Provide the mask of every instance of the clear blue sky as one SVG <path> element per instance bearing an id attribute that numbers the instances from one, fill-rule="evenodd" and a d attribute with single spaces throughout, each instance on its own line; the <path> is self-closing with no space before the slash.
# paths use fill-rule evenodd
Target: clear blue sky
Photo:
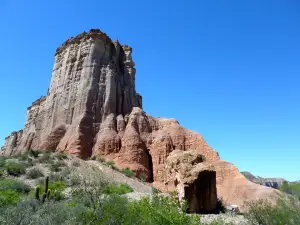
<path id="1" fill-rule="evenodd" d="M 136 1 L 62 0 L 40 1 L 0 0 L 0 103 L 1 107 L 0 124 L 0 146 L 11 131 L 20 129 L 24 126 L 26 109 L 35 99 L 46 93 L 50 81 L 55 49 L 68 38 L 91 28 L 98 28 L 107 33 L 111 38 L 133 47 L 133 55 L 137 70 L 136 79 L 137 91 L 143 96 L 144 110 L 151 115 L 175 118 L 185 127 L 199 132 L 214 149 L 218 151 L 222 159 L 232 162 L 241 170 L 247 170 L 257 175 L 269 177 L 283 177 L 290 180 L 300 179 L 300 5 L 300 0 L 256 0 L 206 1 L 202 0 L 182 1 L 134 0 Z"/>

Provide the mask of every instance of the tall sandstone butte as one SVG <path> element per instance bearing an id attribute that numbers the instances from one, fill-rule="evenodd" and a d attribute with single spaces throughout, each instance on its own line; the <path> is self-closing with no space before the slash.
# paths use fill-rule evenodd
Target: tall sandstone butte
<path id="1" fill-rule="evenodd" d="M 218 195 L 230 204 L 242 204 L 245 200 L 262 197 L 273 192 L 270 188 L 260 186 L 249 181 L 231 164 L 220 160 L 218 153 L 211 148 L 199 134 L 181 127 L 176 119 L 154 118 L 142 111 L 142 98 L 135 90 L 135 70 L 132 58 L 132 49 L 126 45 L 122 45 L 117 41 L 113 41 L 104 33 L 97 29 L 92 29 L 89 33 L 84 32 L 67 40 L 63 45 L 56 50 L 51 82 L 47 95 L 35 101 L 28 109 L 24 129 L 13 133 L 6 139 L 1 154 L 8 156 L 32 149 L 39 149 L 65 152 L 83 158 L 100 155 L 106 159 L 115 161 L 120 168 L 129 168 L 139 174 L 144 173 L 149 181 L 155 186 L 164 191 L 174 190 L 174 185 L 168 185 L 165 164 L 167 156 L 174 150 L 196 150 L 205 156 L 208 163 L 212 164 L 216 170 Z"/>

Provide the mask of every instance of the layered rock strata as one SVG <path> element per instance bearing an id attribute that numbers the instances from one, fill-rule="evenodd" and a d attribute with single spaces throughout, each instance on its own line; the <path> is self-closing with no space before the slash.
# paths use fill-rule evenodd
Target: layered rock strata
<path id="1" fill-rule="evenodd" d="M 87 158 L 91 156 L 101 156 L 109 160 L 113 160 L 121 168 L 129 168 L 139 175 L 146 175 L 148 181 L 163 191 L 170 191 L 176 187 L 169 184 L 165 167 L 166 159 L 173 150 L 178 149 L 183 151 L 191 149 L 205 156 L 206 160 L 216 167 L 216 174 L 218 194 L 223 196 L 232 204 L 243 202 L 244 196 L 249 197 L 255 196 L 256 190 L 262 190 L 262 186 L 251 183 L 231 164 L 221 161 L 217 152 L 212 149 L 199 134 L 183 128 L 175 119 L 155 118 L 142 111 L 142 97 L 135 91 L 135 70 L 132 58 L 132 49 L 126 45 L 122 45 L 117 41 L 113 41 L 104 33 L 99 30 L 92 30 L 71 38 L 56 50 L 51 82 L 47 95 L 37 100 L 28 108 L 25 125 L 22 131 L 14 132 L 7 138 L 1 152 L 4 155 L 10 155 L 33 149 L 40 149 L 52 151 L 60 151 L 83 158 Z M 235 195 L 237 189 L 243 189 L 243 195 Z M 269 189 L 265 187 L 264 193 L 270 193 Z"/>

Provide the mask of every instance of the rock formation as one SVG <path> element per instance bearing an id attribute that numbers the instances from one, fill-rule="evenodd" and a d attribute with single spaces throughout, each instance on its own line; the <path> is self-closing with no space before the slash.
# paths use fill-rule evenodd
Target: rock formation
<path id="1" fill-rule="evenodd" d="M 179 197 L 179 201 L 186 200 L 188 204 L 188 211 L 191 213 L 211 213 L 215 212 L 216 208 L 217 199 L 216 178 L 216 172 L 214 168 L 211 164 L 207 163 L 205 157 L 196 151 L 194 150 L 189 150 L 185 151 L 179 150 L 173 150 L 167 158 L 165 166 L 167 173 L 167 179 L 168 183 L 172 183 L 175 187 Z"/>
<path id="2" fill-rule="evenodd" d="M 257 176 L 255 176 L 249 172 L 241 172 L 248 180 L 257 184 L 263 185 L 269 187 L 277 189 L 280 186 L 285 183 L 288 183 L 288 181 L 282 178 L 265 178 Z"/>
<path id="3" fill-rule="evenodd" d="M 220 160 L 218 153 L 211 148 L 199 134 L 183 128 L 175 119 L 155 118 L 142 111 L 142 98 L 135 90 L 135 70 L 132 58 L 132 49 L 126 45 L 122 45 L 117 41 L 113 41 L 103 32 L 94 29 L 89 32 L 85 32 L 68 40 L 56 50 L 51 82 L 47 95 L 38 99 L 28 108 L 25 125 L 22 131 L 14 132 L 7 138 L 2 149 L 2 154 L 7 155 L 15 154 L 32 149 L 40 149 L 52 151 L 60 151 L 83 158 L 100 155 L 109 160 L 113 160 L 121 168 L 130 168 L 138 175 L 142 173 L 146 175 L 148 181 L 163 191 L 170 191 L 176 187 L 168 184 L 167 175 L 165 168 L 166 159 L 173 150 L 195 150 L 206 157 L 207 162 L 212 164 L 216 170 L 218 194 L 222 196 L 231 204 L 240 204 L 247 198 L 252 198 L 263 194 L 270 193 L 270 189 L 250 182 L 231 164 Z"/>

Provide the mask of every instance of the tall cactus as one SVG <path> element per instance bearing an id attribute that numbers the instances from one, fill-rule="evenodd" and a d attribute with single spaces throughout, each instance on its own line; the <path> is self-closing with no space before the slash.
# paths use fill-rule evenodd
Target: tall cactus
<path id="1" fill-rule="evenodd" d="M 40 196 L 40 188 L 41 187 L 37 186 L 35 192 L 35 196 L 37 200 L 43 203 L 44 203 L 47 197 L 48 201 L 50 199 L 50 195 L 51 193 L 49 188 L 48 190 L 49 184 L 49 177 L 47 176 L 45 180 L 45 187 L 44 194 L 43 192 L 41 199 Z"/>

